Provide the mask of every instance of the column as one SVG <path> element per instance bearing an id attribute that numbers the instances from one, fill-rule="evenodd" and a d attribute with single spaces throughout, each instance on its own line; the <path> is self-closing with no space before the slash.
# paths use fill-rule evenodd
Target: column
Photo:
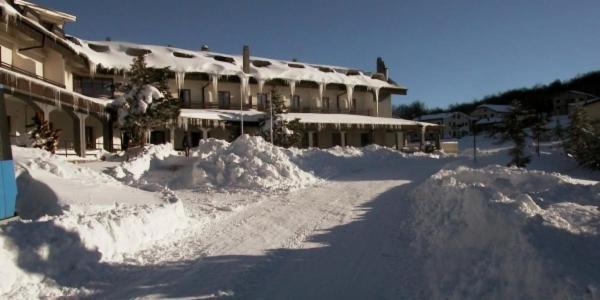
<path id="1" fill-rule="evenodd" d="M 422 126 L 420 132 L 420 150 L 423 151 L 424 149 L 425 142 L 425 138 L 426 126 Z"/>
<path id="2" fill-rule="evenodd" d="M 346 132 L 344 131 L 340 131 L 341 141 L 341 145 L 342 147 L 346 146 Z"/>
<path id="3" fill-rule="evenodd" d="M 208 132 L 211 130 L 207 128 L 201 128 L 202 134 L 202 139 L 208 139 Z"/>
<path id="4" fill-rule="evenodd" d="M 441 133 L 438 131 L 436 135 L 435 143 L 436 149 L 440 150 L 441 148 Z"/>
<path id="5" fill-rule="evenodd" d="M 172 145 L 173 149 L 175 149 L 175 127 L 171 127 L 170 129 L 169 136 L 169 141 Z"/>
<path id="6" fill-rule="evenodd" d="M 103 147 L 105 151 L 112 152 L 113 150 L 113 122 L 112 120 L 102 121 L 103 139 Z"/>
<path id="7" fill-rule="evenodd" d="M 45 122 L 50 120 L 50 114 L 54 109 L 55 111 L 56 107 L 46 104 L 45 104 L 41 103 L 43 104 L 38 104 L 41 109 L 42 109 Z"/>
<path id="8" fill-rule="evenodd" d="M 85 122 L 87 115 L 82 113 L 74 112 L 76 117 L 74 121 L 74 147 L 77 154 L 81 157 L 86 157 L 86 145 L 85 126 Z"/>
<path id="9" fill-rule="evenodd" d="M 314 147 L 314 131 L 308 131 L 308 145 L 309 149 L 310 147 Z"/>
<path id="10" fill-rule="evenodd" d="M 396 149 L 398 150 L 402 149 L 403 145 L 402 146 L 402 141 L 403 137 L 402 136 L 402 132 L 400 131 L 396 131 L 395 140 L 396 138 Z"/>

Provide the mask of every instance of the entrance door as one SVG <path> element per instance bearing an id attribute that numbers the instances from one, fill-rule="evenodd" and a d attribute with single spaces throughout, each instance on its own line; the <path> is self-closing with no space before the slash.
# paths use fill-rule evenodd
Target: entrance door
<path id="1" fill-rule="evenodd" d="M 94 133 L 94 128 L 91 126 L 86 126 L 85 129 L 85 138 L 86 148 L 89 149 L 96 149 L 96 139 Z"/>
<path id="2" fill-rule="evenodd" d="M 368 145 L 372 143 L 371 138 L 371 134 L 369 133 L 362 133 L 361 136 L 361 146 L 363 147 Z"/>
<path id="3" fill-rule="evenodd" d="M 153 144 L 157 145 L 160 144 L 164 144 L 166 141 L 165 131 L 152 131 L 150 137 L 150 143 Z"/>
<path id="4" fill-rule="evenodd" d="M 200 141 L 202 138 L 202 133 L 200 132 L 191 132 L 191 139 L 192 147 L 196 147 L 198 146 Z"/>
<path id="5" fill-rule="evenodd" d="M 335 146 L 341 146 L 341 133 L 337 132 L 333 133 L 332 134 L 332 145 Z"/>

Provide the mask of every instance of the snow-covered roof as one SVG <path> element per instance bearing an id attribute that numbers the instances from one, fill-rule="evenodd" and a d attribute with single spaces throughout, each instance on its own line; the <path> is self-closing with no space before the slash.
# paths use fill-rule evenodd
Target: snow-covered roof
<path id="1" fill-rule="evenodd" d="M 494 124 L 503 122 L 503 118 L 499 117 L 494 117 L 492 118 L 483 118 L 477 121 L 476 124 L 477 125 L 479 125 Z"/>
<path id="2" fill-rule="evenodd" d="M 37 12 L 37 13 L 41 13 L 51 17 L 60 19 L 64 21 L 72 22 L 76 21 L 76 16 L 63 12 L 54 9 L 50 9 L 31 2 L 20 0 L 14 0 L 14 4 L 27 7 Z"/>
<path id="3" fill-rule="evenodd" d="M 310 124 L 342 124 L 365 125 L 375 125 L 404 126 L 412 125 L 415 126 L 440 126 L 435 124 L 397 118 L 390 118 L 359 115 L 347 114 L 330 114 L 308 113 L 288 113 L 283 115 L 284 119 L 289 120 L 299 119 L 299 123 Z"/>
<path id="4" fill-rule="evenodd" d="M 444 119 L 449 117 L 453 114 L 451 113 L 436 113 L 438 114 L 433 114 L 423 115 L 419 117 L 418 116 L 418 120 L 426 121 L 427 120 L 433 120 Z"/>
<path id="5" fill-rule="evenodd" d="M 179 118 L 196 119 L 210 120 L 221 121 L 240 121 L 241 117 L 241 112 L 238 110 L 210 109 L 181 109 Z M 257 122 L 263 119 L 265 115 L 264 113 L 259 111 L 253 110 L 249 110 L 247 111 L 243 111 L 244 121 Z"/>
<path id="6" fill-rule="evenodd" d="M 510 112 L 513 108 L 511 105 L 501 105 L 487 104 L 483 104 L 476 107 L 479 108 L 487 108 L 493 111 L 501 113 L 506 113 Z"/>
<path id="7" fill-rule="evenodd" d="M 169 67 L 174 73 L 205 73 L 219 76 L 223 75 L 246 76 L 242 69 L 243 59 L 241 55 L 233 55 L 204 51 L 194 51 L 171 47 L 111 41 L 88 41 L 77 39 L 80 45 L 70 40 L 68 42 L 74 49 L 88 58 L 94 69 L 98 66 L 110 69 L 128 69 L 134 57 L 144 54 L 148 66 L 158 68 Z M 250 57 L 250 71 L 247 75 L 259 80 L 281 79 L 287 81 L 309 81 L 326 84 L 332 83 L 353 86 L 365 86 L 371 89 L 389 88 L 394 89 L 405 89 L 405 87 L 390 83 L 384 80 L 376 79 L 360 71 L 347 68 L 288 61 L 256 57 Z"/>
<path id="8" fill-rule="evenodd" d="M 282 115 L 283 119 L 288 120 L 292 120 L 299 119 L 299 122 L 305 124 L 332 124 L 339 125 L 343 124 L 358 125 L 373 125 L 396 126 L 430 126 L 434 127 L 439 125 L 435 124 L 395 118 L 378 117 L 348 114 L 331 114 L 309 113 L 287 113 Z M 187 119 L 209 120 L 216 121 L 232 121 L 239 122 L 241 118 L 240 110 L 206 109 L 181 109 L 180 118 Z M 243 116 L 245 121 L 256 122 L 263 120 L 266 115 L 263 111 L 252 110 L 243 111 Z"/>
<path id="9" fill-rule="evenodd" d="M 584 96 L 596 98 L 597 96 L 593 94 L 581 91 L 574 90 L 570 90 L 566 93 L 576 94 Z"/>
<path id="10" fill-rule="evenodd" d="M 109 69 L 128 70 L 135 56 L 145 55 L 147 66 L 158 68 L 169 67 L 173 72 L 178 73 L 176 80 L 184 80 L 186 73 L 204 73 L 219 76 L 229 75 L 227 76 L 252 77 L 263 82 L 268 80 L 279 79 L 290 82 L 310 81 L 320 84 L 342 84 L 349 87 L 358 86 L 363 86 L 376 92 L 383 88 L 394 90 L 407 90 L 404 86 L 376 78 L 371 77 L 369 73 L 349 68 L 326 65 L 322 65 L 257 57 L 251 57 L 249 74 L 245 74 L 242 69 L 243 59 L 241 55 L 232 55 L 206 51 L 195 51 L 166 46 L 138 44 L 126 42 L 106 41 L 88 41 L 70 36 L 66 39 L 55 34 L 34 21 L 23 16 L 10 4 L 5 0 L 0 0 L 0 8 L 4 9 L 6 21 L 10 18 L 24 18 L 54 40 L 60 40 L 78 54 L 86 57 L 90 65 L 90 72 L 95 73 L 98 66 Z"/>
<path id="11" fill-rule="evenodd" d="M 592 99 L 586 100 L 583 104 L 583 106 L 586 106 L 597 102 L 600 101 L 600 97 L 597 97 Z"/>

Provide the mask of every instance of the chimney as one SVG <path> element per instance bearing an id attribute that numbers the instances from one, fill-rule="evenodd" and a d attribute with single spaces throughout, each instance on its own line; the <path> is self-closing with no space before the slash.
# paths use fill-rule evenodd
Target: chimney
<path id="1" fill-rule="evenodd" d="M 381 57 L 379 57 L 377 58 L 376 67 L 376 72 L 381 74 L 384 75 L 386 81 L 387 79 L 388 81 L 388 69 L 385 63 Z"/>
<path id="2" fill-rule="evenodd" d="M 203 44 L 200 50 L 200 51 L 204 51 L 205 52 L 210 51 L 209 47 L 205 44 L 204 46 Z"/>
<path id="3" fill-rule="evenodd" d="M 250 73 L 250 52 L 249 47 L 248 45 L 244 45 L 243 48 L 243 72 L 246 73 Z"/>

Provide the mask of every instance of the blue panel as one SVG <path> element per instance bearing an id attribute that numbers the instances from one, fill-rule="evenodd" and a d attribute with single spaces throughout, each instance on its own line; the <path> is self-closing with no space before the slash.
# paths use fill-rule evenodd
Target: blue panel
<path id="1" fill-rule="evenodd" d="M 4 161 L 0 161 L 0 220 L 6 218 L 5 207 L 5 198 L 6 198 L 5 194 L 4 181 L 4 177 L 6 176 L 3 171 L 3 165 Z"/>
<path id="2" fill-rule="evenodd" d="M 2 206 L 5 208 L 1 212 L 0 219 L 11 217 L 15 215 L 15 207 L 16 203 L 17 189 L 14 171 L 14 164 L 12 160 L 6 161 L 0 161 L 0 172 L 2 175 L 2 185 L 3 201 Z"/>

